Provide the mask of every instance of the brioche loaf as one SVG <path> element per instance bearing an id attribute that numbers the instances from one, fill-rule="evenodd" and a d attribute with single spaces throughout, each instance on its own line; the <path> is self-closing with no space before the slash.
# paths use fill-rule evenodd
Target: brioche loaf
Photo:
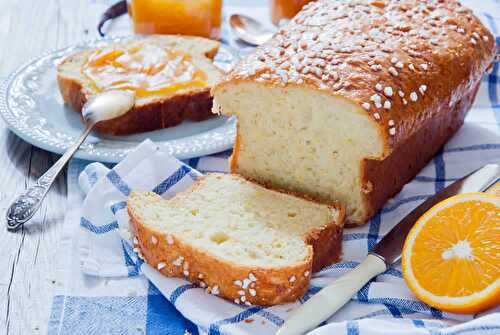
<path id="1" fill-rule="evenodd" d="M 183 277 L 205 288 L 209 292 L 240 304 L 253 305 L 269 305 L 293 301 L 304 294 L 309 284 L 311 272 L 338 260 L 340 256 L 344 213 L 343 208 L 324 205 L 268 189 L 231 174 L 208 174 L 197 181 L 191 188 L 166 201 L 154 193 L 132 193 L 128 200 L 128 210 L 131 220 L 131 228 L 136 237 L 135 241 L 147 263 L 158 269 L 166 276 Z"/>
<path id="2" fill-rule="evenodd" d="M 188 86 L 167 92 L 154 92 L 150 94 L 136 97 L 135 107 L 128 113 L 116 119 L 99 123 L 96 127 L 97 132 L 119 135 L 123 135 L 154 130 L 174 126 L 186 119 L 200 121 L 211 117 L 212 100 L 210 90 L 214 82 L 220 79 L 221 73 L 213 63 L 213 59 L 219 48 L 219 42 L 199 37 L 159 35 L 154 35 L 149 37 L 132 41 L 110 43 L 107 48 L 118 50 L 122 48 L 145 48 L 153 46 L 171 52 L 188 55 L 196 68 L 204 72 L 207 81 L 202 85 Z M 68 104 L 76 111 L 81 111 L 82 107 L 89 97 L 109 88 L 107 81 L 101 81 L 96 84 L 81 70 L 98 49 L 89 49 L 66 57 L 57 67 L 57 77 L 60 91 L 64 100 Z M 150 55 L 152 63 L 155 63 L 154 59 L 157 55 Z M 158 48 L 151 53 L 157 53 Z M 117 71 L 123 70 L 117 67 Z"/>
<path id="3" fill-rule="evenodd" d="M 481 78 L 492 62 L 496 52 L 494 37 L 469 10 L 456 1 L 419 1 L 415 0 L 355 1 L 320 0 L 306 5 L 287 27 L 282 29 L 267 43 L 239 63 L 213 90 L 215 112 L 238 116 L 238 132 L 231 164 L 231 171 L 269 186 L 301 193 L 322 201 L 338 200 L 347 205 L 348 224 L 364 224 L 392 196 L 417 174 L 459 128 L 475 97 Z"/>

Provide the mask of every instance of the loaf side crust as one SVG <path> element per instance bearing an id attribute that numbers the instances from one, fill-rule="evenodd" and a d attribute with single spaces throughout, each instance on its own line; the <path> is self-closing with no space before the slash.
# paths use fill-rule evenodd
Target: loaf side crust
<path id="1" fill-rule="evenodd" d="M 426 166 L 463 124 L 465 116 L 472 105 L 480 85 L 480 80 L 450 108 L 446 102 L 438 107 L 447 110 L 447 112 L 440 112 L 434 117 L 425 120 L 420 128 L 415 132 L 388 156 L 381 160 L 377 159 L 366 159 L 361 163 L 361 167 L 365 192 L 365 205 L 368 210 L 365 221 L 374 215 L 384 205 L 387 200 L 399 192 L 402 188 L 406 184 Z M 347 226 L 358 225 L 363 222 L 347 222 Z"/>

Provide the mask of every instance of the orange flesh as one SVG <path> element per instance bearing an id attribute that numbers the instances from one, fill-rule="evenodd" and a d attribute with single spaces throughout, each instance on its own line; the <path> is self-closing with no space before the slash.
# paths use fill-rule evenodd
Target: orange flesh
<path id="1" fill-rule="evenodd" d="M 158 45 L 150 44 L 133 44 L 129 46 L 119 46 L 112 48 L 98 49 L 91 54 L 82 68 L 82 72 L 92 83 L 96 91 L 100 92 L 106 90 L 129 90 L 134 91 L 137 97 L 143 97 L 151 95 L 161 95 L 175 92 L 182 89 L 193 87 L 206 87 L 207 75 L 195 66 L 190 55 L 179 51 L 167 50 Z"/>
<path id="2" fill-rule="evenodd" d="M 132 17 L 135 32 L 141 34 L 179 34 L 200 36 L 210 38 L 218 38 L 220 33 L 222 6 L 222 0 L 186 0 L 182 1 L 176 0 L 132 0 L 129 7 L 129 11 Z"/>
<path id="3" fill-rule="evenodd" d="M 428 291 L 439 296 L 459 297 L 466 296 L 481 291 L 496 281 L 500 274 L 500 209 L 492 204 L 474 200 L 460 203 L 444 209 L 426 222 L 425 228 L 421 230 L 415 240 L 412 248 L 411 265 L 414 275 L 421 286 Z M 444 259 L 442 254 L 454 246 L 460 241 L 468 241 L 473 257 L 460 257 L 455 254 Z"/>

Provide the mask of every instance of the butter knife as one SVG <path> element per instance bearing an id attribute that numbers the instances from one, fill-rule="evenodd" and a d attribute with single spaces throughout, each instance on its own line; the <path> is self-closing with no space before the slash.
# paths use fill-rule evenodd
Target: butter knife
<path id="1" fill-rule="evenodd" d="M 349 272 L 321 290 L 293 312 L 278 331 L 276 335 L 301 335 L 314 328 L 329 318 L 350 300 L 352 296 L 374 277 L 384 272 L 393 264 L 400 260 L 405 239 L 412 227 L 421 216 L 433 206 L 442 200 L 461 193 L 484 191 L 500 179 L 500 166 L 496 164 L 488 164 L 476 171 L 456 181 L 425 201 L 406 216 L 382 239 L 359 265 Z"/>

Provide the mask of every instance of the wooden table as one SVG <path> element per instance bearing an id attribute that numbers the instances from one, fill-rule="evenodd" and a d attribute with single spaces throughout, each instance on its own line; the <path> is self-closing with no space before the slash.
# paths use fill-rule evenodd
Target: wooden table
<path id="1" fill-rule="evenodd" d="M 55 285 L 53 270 L 56 248 L 60 235 L 65 211 L 66 189 L 66 175 L 61 175 L 47 197 L 42 207 L 28 226 L 15 233 L 6 231 L 3 216 L 13 197 L 31 184 L 53 164 L 58 156 L 34 147 L 23 141 L 7 130 L 4 123 L 0 120 L 0 157 L 2 157 L 0 168 L 0 202 L 2 221 L 0 232 L 0 312 L 0 334 L 45 334 L 52 300 L 52 292 Z M 51 49 L 60 48 L 88 39 L 98 38 L 95 28 L 98 18 L 106 7 L 105 1 L 83 0 L 70 1 L 48 0 L 1 0 L 0 5 L 0 78 L 6 77 L 17 67 L 31 58 Z"/>
<path id="2" fill-rule="evenodd" d="M 0 168 L 0 205 L 2 218 L 0 232 L 0 270 L 0 317 L 0 334 L 46 334 L 54 287 L 58 284 L 54 278 L 54 261 L 57 257 L 56 250 L 61 235 L 66 205 L 66 174 L 61 175 L 47 196 L 42 206 L 29 225 L 14 233 L 6 231 L 4 215 L 14 196 L 36 181 L 59 157 L 59 156 L 34 147 L 18 138 L 6 128 L 5 124 L 0 119 L 0 155 L 3 159 Z M 19 66 L 30 59 L 50 50 L 61 48 L 86 40 L 98 39 L 96 28 L 99 17 L 113 0 L 0 0 L 0 80 L 6 77 Z M 248 5 L 247 0 L 225 0 L 224 5 Z M 268 0 L 255 0 L 252 4 L 263 5 Z"/>

